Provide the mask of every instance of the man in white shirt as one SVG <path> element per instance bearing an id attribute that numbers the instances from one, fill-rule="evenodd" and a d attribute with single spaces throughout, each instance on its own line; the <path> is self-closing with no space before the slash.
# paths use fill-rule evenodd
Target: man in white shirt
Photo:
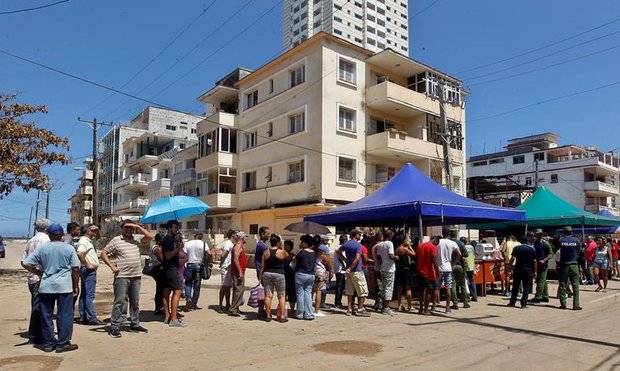
<path id="1" fill-rule="evenodd" d="M 230 306 L 230 303 L 232 280 L 229 270 L 231 263 L 231 252 L 234 245 L 232 238 L 235 233 L 234 229 L 227 232 L 227 240 L 223 242 L 222 253 L 220 257 L 220 264 L 221 286 L 219 293 L 219 308 L 221 312 L 227 312 Z M 226 303 L 226 307 L 223 307 L 224 299 Z"/>
<path id="2" fill-rule="evenodd" d="M 183 249 L 186 255 L 187 261 L 186 266 L 187 278 L 185 281 L 185 295 L 186 301 L 185 310 L 188 311 L 194 309 L 199 310 L 198 302 L 200 294 L 201 282 L 201 270 L 203 265 L 208 264 L 208 257 L 211 253 L 207 244 L 203 240 L 203 232 L 198 232 L 194 234 L 194 239 L 185 243 Z"/>
<path id="3" fill-rule="evenodd" d="M 40 282 L 40 277 L 34 273 L 28 272 L 27 276 L 28 282 L 28 287 L 31 294 L 31 312 L 29 328 L 29 342 L 36 344 L 42 342 L 42 335 L 40 309 L 40 303 L 38 295 L 38 291 Z M 22 262 L 29 256 L 33 254 L 36 249 L 50 241 L 49 237 L 46 232 L 47 229 L 51 223 L 49 219 L 37 219 L 34 225 L 36 233 L 32 238 L 28 240 L 25 246 L 23 255 Z M 39 269 L 41 267 L 35 267 Z"/>
<path id="4" fill-rule="evenodd" d="M 450 303 L 451 301 L 451 289 L 453 284 L 452 267 L 452 261 L 455 259 L 460 259 L 461 255 L 457 243 L 450 239 L 450 230 L 445 228 L 443 229 L 443 237 L 439 242 L 437 249 L 438 249 L 438 253 L 436 256 L 436 263 L 439 268 L 439 275 L 438 290 L 442 287 L 446 289 L 446 306 L 445 313 L 451 313 Z"/>
<path id="5" fill-rule="evenodd" d="M 383 309 L 381 313 L 392 316 L 395 314 L 389 306 L 389 304 L 392 298 L 396 268 L 395 261 L 399 259 L 395 254 L 393 242 L 392 243 L 393 233 L 391 230 L 386 230 L 383 234 L 384 239 L 377 248 L 380 258 L 381 258 L 380 273 L 382 285 L 382 291 L 381 295 L 383 300 Z"/>
<path id="6" fill-rule="evenodd" d="M 82 323 L 88 325 L 103 325 L 106 324 L 98 319 L 94 305 L 97 278 L 97 271 L 99 264 L 99 255 L 92 241 L 99 236 L 99 228 L 93 224 L 87 224 L 81 227 L 82 235 L 77 244 L 77 254 L 81 264 L 80 269 L 81 285 L 79 301 L 79 312 Z"/>

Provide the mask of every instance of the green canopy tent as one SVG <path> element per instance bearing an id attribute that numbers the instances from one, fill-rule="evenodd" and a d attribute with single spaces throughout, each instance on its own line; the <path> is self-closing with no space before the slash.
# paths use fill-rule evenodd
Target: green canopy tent
<path id="1" fill-rule="evenodd" d="M 522 204 L 515 209 L 526 211 L 526 220 L 519 222 L 509 222 L 474 224 L 469 224 L 468 228 L 472 229 L 495 230 L 500 230 L 525 226 L 526 230 L 529 228 L 543 228 L 569 226 L 580 227 L 613 226 L 618 226 L 618 219 L 606 216 L 593 214 L 578 208 L 558 196 L 544 186 L 538 188 L 533 195 Z"/>

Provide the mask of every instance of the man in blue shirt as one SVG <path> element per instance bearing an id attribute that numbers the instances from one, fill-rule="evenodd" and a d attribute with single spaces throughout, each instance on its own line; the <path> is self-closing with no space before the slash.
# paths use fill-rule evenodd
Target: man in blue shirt
<path id="1" fill-rule="evenodd" d="M 271 235 L 271 230 L 267 226 L 263 226 L 259 228 L 259 239 L 256 245 L 255 253 L 254 257 L 254 261 L 257 277 L 258 277 L 261 270 L 262 262 L 262 257 L 265 251 L 269 249 L 266 243 L 269 239 Z M 264 308 L 264 300 L 259 300 L 258 315 L 259 318 L 265 318 L 266 316 Z"/>
<path id="2" fill-rule="evenodd" d="M 41 313 L 41 321 L 43 337 L 43 344 L 38 346 L 48 353 L 55 349 L 59 353 L 78 349 L 77 344 L 70 344 L 73 328 L 73 296 L 78 294 L 79 270 L 80 262 L 74 248 L 70 245 L 62 242 L 64 233 L 63 228 L 57 224 L 51 224 L 47 230 L 50 241 L 37 249 L 22 262 L 23 267 L 32 273 L 41 277 L 38 293 L 40 297 Z M 54 306 L 57 306 L 57 317 L 58 339 L 54 338 L 53 314 Z"/>
<path id="3" fill-rule="evenodd" d="M 526 240 L 523 244 L 515 246 L 512 252 L 509 264 L 513 266 L 513 282 L 511 296 L 508 306 L 511 307 L 515 307 L 520 286 L 524 287 L 521 299 L 521 308 L 523 309 L 527 308 L 528 296 L 531 292 L 532 282 L 533 278 L 536 274 L 537 263 L 536 256 L 536 250 L 533 245 L 535 238 L 533 233 L 529 232 Z"/>
<path id="4" fill-rule="evenodd" d="M 560 264 L 559 285 L 560 309 L 566 309 L 567 293 L 567 288 L 570 282 L 573 292 L 573 310 L 582 310 L 579 304 L 579 290 L 580 276 L 579 267 L 577 261 L 582 244 L 581 241 L 572 235 L 572 228 L 569 226 L 564 227 L 564 236 L 559 239 L 560 251 Z"/>
<path id="5" fill-rule="evenodd" d="M 351 239 L 344 243 L 338 250 L 338 255 L 344 253 L 344 259 L 346 270 L 345 293 L 348 298 L 348 304 L 347 315 L 356 314 L 357 316 L 368 317 L 370 316 L 364 309 L 364 303 L 365 299 L 368 295 L 368 289 L 366 280 L 362 268 L 362 247 L 359 241 L 361 240 L 361 231 L 355 230 L 350 233 Z M 358 304 L 356 313 L 353 310 L 354 293 L 358 298 Z"/>

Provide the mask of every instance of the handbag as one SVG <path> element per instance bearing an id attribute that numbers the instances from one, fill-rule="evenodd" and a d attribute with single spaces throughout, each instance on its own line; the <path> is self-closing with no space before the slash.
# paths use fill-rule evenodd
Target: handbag
<path id="1" fill-rule="evenodd" d="M 258 308 L 259 306 L 259 301 L 263 301 L 265 297 L 263 285 L 259 284 L 258 285 L 254 287 L 250 290 L 250 294 L 247 305 L 253 308 Z"/>
<path id="2" fill-rule="evenodd" d="M 200 269 L 200 273 L 201 279 L 207 280 L 211 277 L 212 271 L 212 264 L 206 251 L 206 245 L 203 240 L 203 245 L 204 243 L 205 247 L 203 251 L 203 262 L 201 265 Z"/>
<path id="3" fill-rule="evenodd" d="M 142 270 L 142 274 L 147 275 L 153 277 L 155 277 L 158 272 L 159 272 L 160 266 L 161 265 L 159 262 L 153 263 L 149 257 L 148 256 L 145 260 L 144 266 Z"/>

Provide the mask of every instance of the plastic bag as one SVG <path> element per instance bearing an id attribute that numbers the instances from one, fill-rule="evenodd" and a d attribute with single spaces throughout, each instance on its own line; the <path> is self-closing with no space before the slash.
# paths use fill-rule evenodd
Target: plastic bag
<path id="1" fill-rule="evenodd" d="M 247 305 L 253 308 L 258 308 L 259 306 L 259 301 L 263 301 L 265 297 L 264 290 L 263 286 L 259 284 L 250 290 L 250 294 Z"/>

